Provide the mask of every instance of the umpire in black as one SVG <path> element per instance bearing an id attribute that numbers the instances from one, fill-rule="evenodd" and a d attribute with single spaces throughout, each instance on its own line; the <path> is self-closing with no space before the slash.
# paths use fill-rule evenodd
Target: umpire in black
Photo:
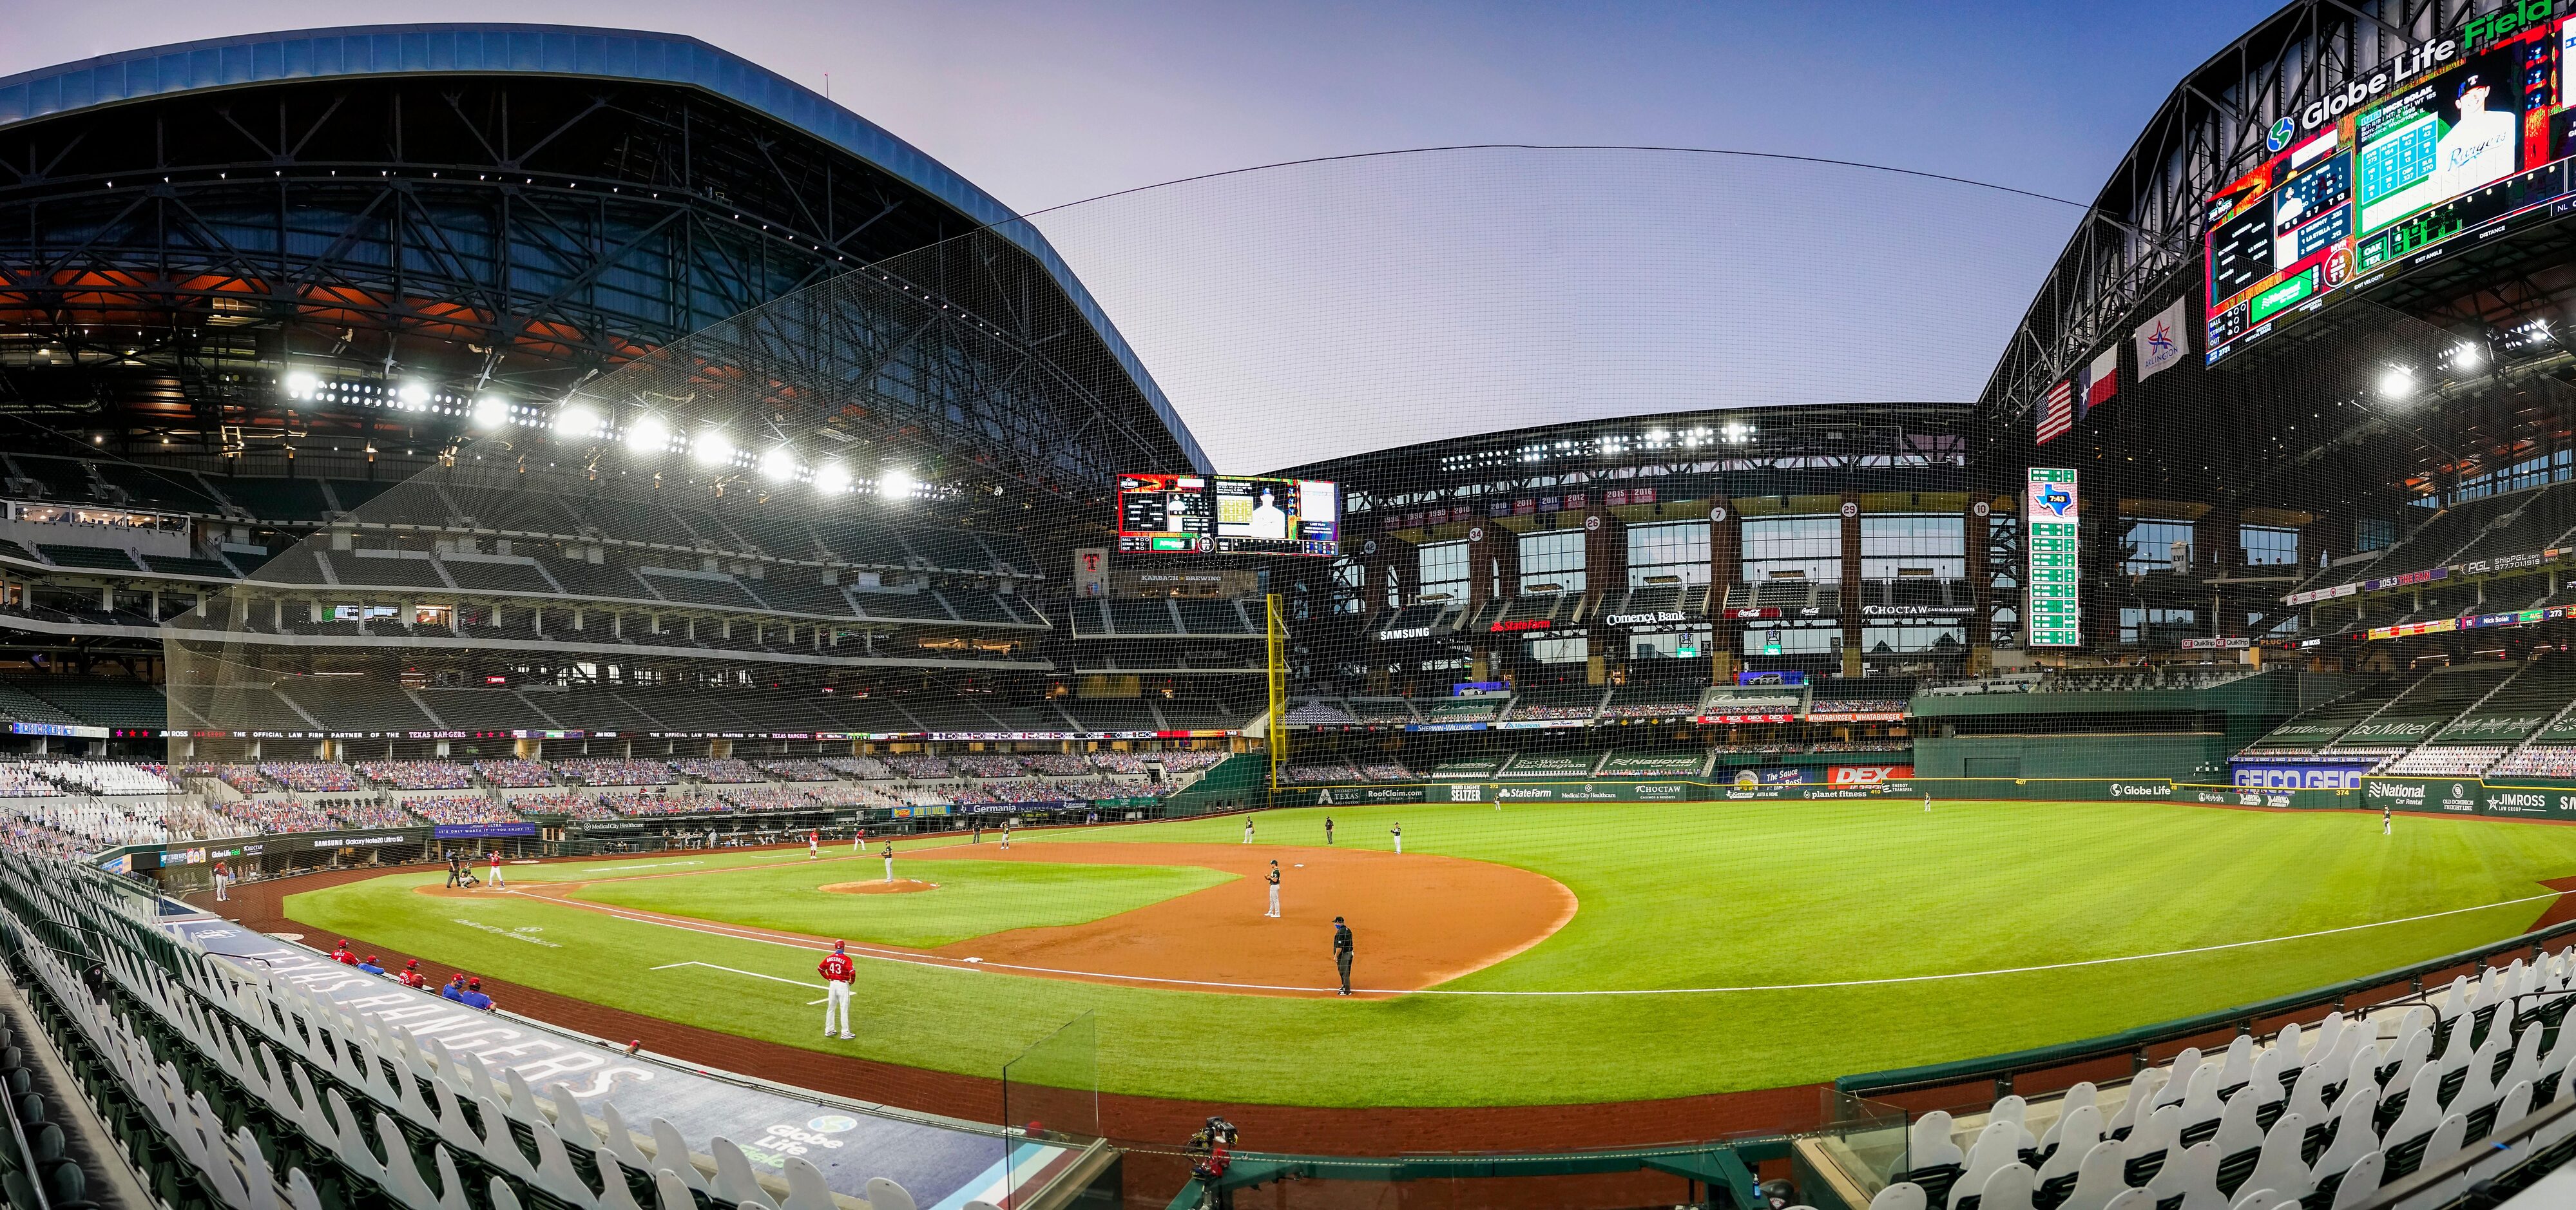
<path id="1" fill-rule="evenodd" d="M 445 853 L 449 869 L 445 886 L 451 888 L 462 887 L 463 872 L 460 854 L 456 850 L 450 849 Z"/>
<path id="2" fill-rule="evenodd" d="M 1343 918 L 1338 916 L 1334 920 L 1333 951 L 1341 983 L 1339 994 L 1343 996 L 1351 996 L 1350 976 L 1354 953 L 1353 933 Z"/>

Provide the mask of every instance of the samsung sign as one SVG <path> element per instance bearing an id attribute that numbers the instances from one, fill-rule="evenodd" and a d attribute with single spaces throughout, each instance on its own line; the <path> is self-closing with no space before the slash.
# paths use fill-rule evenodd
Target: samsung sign
<path id="1" fill-rule="evenodd" d="M 2238 787 L 2274 789 L 2353 789 L 2362 786 L 2362 778 L 2372 771 L 2372 764 L 2237 763 L 2232 766 L 2232 784 Z"/>

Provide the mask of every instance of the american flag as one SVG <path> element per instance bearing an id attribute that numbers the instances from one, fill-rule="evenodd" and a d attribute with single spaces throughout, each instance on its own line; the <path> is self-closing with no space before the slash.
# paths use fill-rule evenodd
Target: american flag
<path id="1" fill-rule="evenodd" d="M 2036 442 L 2043 444 L 2069 431 L 2074 424 L 2073 392 L 2071 380 L 2061 380 L 2052 386 L 2046 396 L 2039 403 L 2036 427 Z"/>

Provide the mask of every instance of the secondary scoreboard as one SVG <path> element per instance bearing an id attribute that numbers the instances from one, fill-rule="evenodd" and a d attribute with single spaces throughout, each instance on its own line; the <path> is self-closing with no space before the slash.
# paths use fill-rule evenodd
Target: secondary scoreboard
<path id="1" fill-rule="evenodd" d="M 2033 647 L 2073 647 L 2081 644 L 2080 579 L 2080 525 L 2077 471 L 2067 468 L 2030 468 L 2023 510 L 2027 567 L 2025 582 L 2028 641 Z"/>

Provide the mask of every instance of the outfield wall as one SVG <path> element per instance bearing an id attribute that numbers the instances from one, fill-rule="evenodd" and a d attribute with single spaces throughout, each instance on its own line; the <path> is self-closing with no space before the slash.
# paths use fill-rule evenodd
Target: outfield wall
<path id="1" fill-rule="evenodd" d="M 1465 781 L 1282 787 L 1270 800 L 1281 807 L 1440 803 L 1709 802 L 1892 799 L 2055 801 L 2155 801 L 2275 809 L 2387 810 L 2410 813 L 2461 814 L 2576 820 L 2576 780 L 2534 778 L 2493 785 L 2475 777 L 2447 778 L 2369 776 L 2354 788 L 2265 788 L 2179 782 L 2165 778 L 1919 778 L 1864 785 L 1768 784 L 1702 779 L 1606 780 L 1547 782 Z"/>

